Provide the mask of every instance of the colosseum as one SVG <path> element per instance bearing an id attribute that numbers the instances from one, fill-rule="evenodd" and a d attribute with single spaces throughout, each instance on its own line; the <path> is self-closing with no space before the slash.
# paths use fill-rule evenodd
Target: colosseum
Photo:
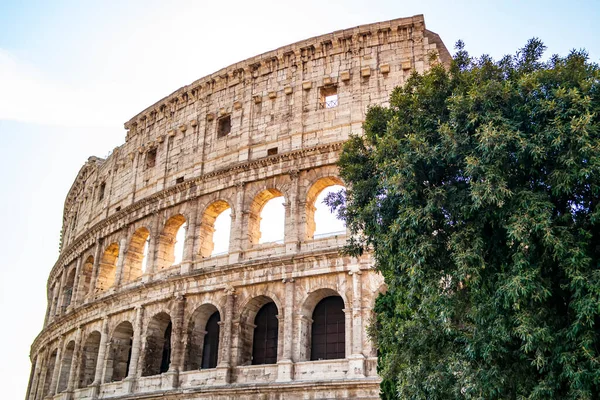
<path id="1" fill-rule="evenodd" d="M 26 399 L 270 399 L 379 398 L 376 351 L 366 332 L 376 296 L 386 288 L 369 255 L 356 259 L 339 253 L 346 240 L 346 229 L 328 230 L 319 214 L 324 191 L 343 186 L 335 166 L 343 143 L 351 134 L 359 135 L 368 105 L 386 103 L 393 88 L 402 84 L 413 71 L 424 72 L 433 63 L 448 63 L 451 57 L 438 35 L 426 29 L 421 15 L 342 30 L 295 43 L 230 66 L 185 86 L 125 122 L 126 138 L 106 159 L 90 157 L 78 174 L 64 202 L 61 252 L 49 275 L 47 287 L 48 304 L 44 327 L 31 346 L 32 369 Z M 267 216 L 275 225 L 262 226 Z"/>

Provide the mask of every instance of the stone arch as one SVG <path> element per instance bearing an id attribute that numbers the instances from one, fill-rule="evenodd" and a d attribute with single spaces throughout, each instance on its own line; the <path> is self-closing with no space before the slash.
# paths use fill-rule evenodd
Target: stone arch
<path id="1" fill-rule="evenodd" d="M 199 237 L 200 247 L 200 255 L 203 257 L 209 257 L 213 254 L 214 246 L 215 223 L 218 217 L 222 215 L 222 213 L 231 208 L 231 204 L 224 200 L 216 200 L 206 207 L 202 215 L 200 223 Z M 231 223 L 228 231 L 227 229 L 227 239 L 229 242 L 229 236 Z"/>
<path id="2" fill-rule="evenodd" d="M 105 382 L 109 382 L 120 381 L 127 377 L 131 360 L 131 347 L 132 345 L 134 332 L 132 324 L 128 321 L 123 321 L 116 326 L 111 336 L 110 347 L 106 356 Z"/>
<path id="3" fill-rule="evenodd" d="M 171 341 L 172 323 L 170 315 L 162 310 L 153 316 L 149 321 L 146 330 L 146 341 L 143 366 L 142 371 L 142 376 L 148 376 L 157 375 L 168 371 L 171 361 Z"/>
<path id="4" fill-rule="evenodd" d="M 318 205 L 316 203 L 317 197 L 326 189 L 333 186 L 344 186 L 343 180 L 335 176 L 325 176 L 317 179 L 310 184 L 306 193 L 305 212 L 305 240 L 309 240 L 314 238 L 315 232 L 317 229 L 317 224 L 315 218 L 315 214 Z"/>
<path id="5" fill-rule="evenodd" d="M 347 299 L 345 295 L 332 288 L 323 287 L 310 292 L 303 300 L 299 311 L 298 326 L 299 335 L 298 340 L 298 360 L 303 361 L 310 360 L 311 358 L 313 319 L 313 313 L 315 309 L 321 301 L 329 297 L 340 297 L 344 305 L 348 304 Z M 347 332 L 344 325 L 345 343 L 349 343 L 349 338 L 350 332 Z"/>
<path id="6" fill-rule="evenodd" d="M 94 261 L 94 257 L 92 255 L 88 255 L 87 258 L 83 258 L 84 260 L 81 269 L 80 276 L 78 284 L 77 296 L 79 299 L 83 299 L 89 291 L 92 277 Z"/>
<path id="7" fill-rule="evenodd" d="M 126 252 L 122 278 L 124 283 L 134 281 L 140 278 L 144 271 L 144 260 L 147 255 L 147 247 L 150 236 L 150 232 L 148 228 L 144 227 L 140 227 L 133 233 Z"/>
<path id="8" fill-rule="evenodd" d="M 221 333 L 220 328 L 217 329 L 216 336 L 214 331 L 207 329 L 208 323 L 212 323 L 216 316 L 220 323 L 222 315 L 217 306 L 209 303 L 205 303 L 196 308 L 189 320 L 186 333 L 187 338 L 186 343 L 186 349 L 184 363 L 184 371 L 195 370 L 209 368 L 214 368 L 219 360 L 218 358 L 221 339 Z M 208 350 L 212 354 L 205 354 Z"/>
<path id="9" fill-rule="evenodd" d="M 260 243 L 261 235 L 261 214 L 264 207 L 269 201 L 282 196 L 285 198 L 284 192 L 274 188 L 269 188 L 259 192 L 253 197 L 249 207 L 248 222 L 248 236 L 251 244 L 255 245 Z M 285 228 L 285 213 L 283 213 L 284 219 L 281 223 Z"/>
<path id="10" fill-rule="evenodd" d="M 55 348 L 51 353 L 50 351 L 47 361 L 46 373 L 44 381 L 43 391 L 43 395 L 42 397 L 54 395 L 54 388 L 51 387 L 51 383 L 54 372 L 55 367 L 58 354 L 58 348 Z"/>
<path id="11" fill-rule="evenodd" d="M 62 392 L 66 390 L 68 385 L 69 377 L 71 373 L 73 357 L 74 352 L 75 348 L 75 341 L 71 339 L 64 348 L 61 362 L 59 378 L 57 386 L 57 392 Z"/>
<path id="12" fill-rule="evenodd" d="M 77 379 L 77 384 L 80 389 L 88 386 L 94 382 L 96 368 L 97 364 L 101 338 L 100 332 L 95 330 L 88 335 L 83 345 L 81 352 L 81 356 L 79 370 L 79 376 Z"/>
<path id="13" fill-rule="evenodd" d="M 157 271 L 168 268 L 175 264 L 178 257 L 175 253 L 176 241 L 178 234 L 180 234 L 180 229 L 185 229 L 187 220 L 182 213 L 170 217 L 165 224 L 161 233 L 157 238 L 157 255 L 156 259 L 157 267 Z"/>
<path id="14" fill-rule="evenodd" d="M 238 346 L 238 365 L 248 365 L 253 363 L 252 356 L 253 356 L 255 327 L 256 329 L 255 320 L 257 315 L 263 307 L 271 303 L 275 304 L 278 316 L 282 309 L 280 301 L 274 296 L 267 294 L 249 298 L 240 308 L 242 311 L 239 319 Z M 277 331 L 277 359 L 279 358 L 280 350 L 280 344 L 278 338 L 283 336 L 281 331 L 283 324 L 278 324 Z"/>
<path id="15" fill-rule="evenodd" d="M 61 310 L 63 314 L 66 309 L 71 303 L 74 289 L 76 273 L 76 269 L 73 265 L 67 273 L 67 278 L 65 282 L 65 286 L 63 288 L 62 293 L 62 297 L 63 295 Z"/>
<path id="16" fill-rule="evenodd" d="M 100 260 L 98 275 L 96 285 L 96 292 L 103 292 L 115 285 L 117 262 L 119 255 L 119 247 L 118 243 L 114 242 L 107 246 Z"/>

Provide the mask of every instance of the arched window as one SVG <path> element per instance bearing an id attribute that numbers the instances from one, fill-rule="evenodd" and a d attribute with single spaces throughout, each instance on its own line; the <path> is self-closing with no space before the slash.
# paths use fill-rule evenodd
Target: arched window
<path id="1" fill-rule="evenodd" d="M 67 307 L 71 304 L 73 292 L 76 270 L 75 268 L 72 268 L 67 277 L 63 291 L 63 301 L 61 313 L 65 312 Z"/>
<path id="2" fill-rule="evenodd" d="M 218 358 L 219 340 L 220 326 L 219 328 L 220 316 L 216 311 L 209 319 L 206 325 L 206 333 L 204 339 L 201 368 L 203 369 L 214 368 L 217 366 Z"/>
<path id="3" fill-rule="evenodd" d="M 115 281 L 116 267 L 119 254 L 119 245 L 116 243 L 112 243 L 107 247 L 102 256 L 100 263 L 96 287 L 96 292 L 101 292 L 105 291 L 114 285 Z"/>
<path id="4" fill-rule="evenodd" d="M 285 221 L 285 209 L 284 205 L 285 199 L 280 191 L 273 189 L 267 189 L 258 194 L 254 199 L 250 207 L 249 220 L 249 227 L 250 239 L 253 244 L 274 242 L 278 243 L 282 243 L 284 239 Z"/>
<path id="5" fill-rule="evenodd" d="M 307 194 L 306 209 L 306 239 L 314 239 L 347 233 L 344 221 L 337 219 L 337 217 L 324 202 L 325 198 L 331 193 L 335 193 L 344 189 L 339 178 L 333 177 L 328 177 L 320 179 L 312 185 Z"/>
<path id="6" fill-rule="evenodd" d="M 171 359 L 171 340 L 172 324 L 169 314 L 162 312 L 153 317 L 150 321 L 147 329 L 144 365 L 142 372 L 142 376 L 148 376 L 157 375 L 168 371 Z"/>
<path id="7" fill-rule="evenodd" d="M 123 268 L 123 282 L 131 282 L 141 277 L 144 270 L 144 263 L 146 262 L 147 248 L 148 240 L 149 242 L 150 233 L 148 229 L 143 227 L 135 231 L 127 248 L 125 262 Z"/>
<path id="8" fill-rule="evenodd" d="M 165 269 L 182 262 L 184 249 L 186 230 L 187 224 L 184 216 L 179 214 L 170 218 L 166 223 L 161 235 L 157 237 L 158 252 L 157 253 L 157 270 Z"/>
<path id="9" fill-rule="evenodd" d="M 229 248 L 229 244 L 231 225 L 231 209 L 228 203 L 220 200 L 211 204 L 204 213 L 200 227 L 200 244 L 201 246 L 200 253 L 203 257 L 207 257 L 227 253 Z"/>
<path id="10" fill-rule="evenodd" d="M 253 339 L 252 362 L 253 365 L 268 364 L 273 364 L 277 362 L 278 338 L 278 330 L 277 307 L 273 301 L 263 306 L 256 315 L 254 323 L 255 326 Z"/>
<path id="11" fill-rule="evenodd" d="M 219 338 L 220 330 L 219 324 L 220 318 L 220 314 L 214 305 L 208 304 L 204 304 L 194 311 L 190 321 L 187 333 L 186 355 L 184 362 L 184 370 L 186 371 L 210 368 L 215 368 L 218 361 Z"/>
<path id="12" fill-rule="evenodd" d="M 131 360 L 131 348 L 133 340 L 133 336 L 134 332 L 131 323 L 124 321 L 117 326 L 112 336 L 110 348 L 107 355 L 105 382 L 120 381 L 127 377 Z"/>
<path id="13" fill-rule="evenodd" d="M 68 382 L 71 370 L 73 356 L 75 345 L 75 341 L 70 341 L 65 348 L 63 354 L 61 363 L 60 374 L 58 384 L 57 392 L 64 392 L 67 388 Z"/>
<path id="14" fill-rule="evenodd" d="M 77 297 L 82 300 L 89 292 L 92 275 L 93 270 L 94 258 L 91 256 L 89 256 L 83 264 L 81 271 L 81 275 L 79 281 L 79 289 L 77 292 Z"/>
<path id="15" fill-rule="evenodd" d="M 88 386 L 94 382 L 96 367 L 98 357 L 101 335 L 98 331 L 93 331 L 88 337 L 83 346 L 81 356 L 78 383 L 78 388 L 83 388 Z"/>
<path id="16" fill-rule="evenodd" d="M 312 318 L 311 341 L 311 360 L 320 360 L 345 358 L 345 324 L 344 303 L 342 298 L 338 296 L 331 296 L 325 298 L 318 303 L 313 312 Z"/>
<path id="17" fill-rule="evenodd" d="M 50 355 L 47 362 L 46 375 L 44 381 L 44 385 L 43 392 L 45 396 L 54 395 L 53 389 L 51 386 L 51 382 L 54 372 L 55 365 L 57 356 L 57 349 L 55 349 Z"/>

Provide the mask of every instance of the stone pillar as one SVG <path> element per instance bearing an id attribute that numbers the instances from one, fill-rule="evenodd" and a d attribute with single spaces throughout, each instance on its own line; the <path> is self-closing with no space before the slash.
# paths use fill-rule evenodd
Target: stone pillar
<path id="1" fill-rule="evenodd" d="M 124 264 L 126 256 L 125 257 L 127 245 L 127 236 L 122 236 L 119 241 L 119 252 L 117 262 L 115 277 L 115 281 L 114 288 L 119 287 L 121 284 L 123 272 Z"/>
<path id="2" fill-rule="evenodd" d="M 136 312 L 133 329 L 134 333 L 132 343 L 130 364 L 125 382 L 125 388 L 127 393 L 133 393 L 135 389 L 135 384 L 138 377 L 139 361 L 141 350 L 142 338 L 143 308 L 141 305 L 135 307 Z"/>
<path id="3" fill-rule="evenodd" d="M 38 352 L 34 366 L 32 364 L 33 373 L 29 386 L 27 400 L 35 400 L 35 396 L 36 394 L 40 371 L 43 360 L 42 358 L 43 354 L 39 351 Z"/>
<path id="4" fill-rule="evenodd" d="M 32 391 L 33 396 L 29 400 L 37 400 L 45 396 L 43 389 L 45 385 L 46 373 L 48 366 L 49 349 L 45 349 L 43 355 L 40 366 L 40 370 L 37 382 L 33 392 Z"/>
<path id="5" fill-rule="evenodd" d="M 234 306 L 235 289 L 232 287 L 226 288 L 226 303 L 224 313 L 225 313 L 222 326 L 223 330 L 221 342 L 219 346 L 220 350 L 220 358 L 217 367 L 217 381 L 221 384 L 225 384 L 230 383 L 231 379 L 230 371 L 232 366 L 231 359 L 232 337 L 232 329 Z"/>
<path id="6" fill-rule="evenodd" d="M 72 393 L 75 387 L 75 381 L 78 376 L 77 370 L 78 372 L 80 362 L 81 350 L 82 329 L 80 326 L 77 330 L 75 340 L 75 345 L 72 357 L 71 365 L 66 392 L 68 393 Z"/>
<path id="7" fill-rule="evenodd" d="M 363 354 L 363 349 L 362 338 L 363 334 L 362 313 L 362 287 L 360 266 L 358 266 L 348 273 L 352 276 L 352 281 L 353 293 L 351 313 L 352 323 L 352 344 L 351 348 L 352 352 L 349 357 L 349 366 L 348 377 L 364 377 L 365 358 Z"/>
<path id="8" fill-rule="evenodd" d="M 50 390 L 49 392 L 51 396 L 54 396 L 57 392 L 58 383 L 60 371 L 62 355 L 64 343 L 64 336 L 60 336 L 58 348 L 54 366 L 53 373 L 50 385 Z"/>
<path id="9" fill-rule="evenodd" d="M 77 259 L 76 269 L 74 282 L 73 284 L 71 300 L 70 306 L 74 307 L 75 306 L 79 304 L 78 300 L 79 292 L 79 284 L 81 271 L 82 261 L 82 257 L 84 256 L 79 256 Z"/>
<path id="10" fill-rule="evenodd" d="M 64 302 L 65 300 L 65 295 L 64 290 L 66 283 L 68 269 L 64 268 L 63 269 L 60 282 L 60 286 L 58 295 L 57 310 L 55 310 L 55 314 L 62 315 L 64 314 L 65 308 Z"/>
<path id="11" fill-rule="evenodd" d="M 298 201 L 299 179 L 299 172 L 296 170 L 291 170 L 289 173 L 292 183 L 290 187 L 289 197 L 286 201 L 285 205 L 286 209 L 285 216 L 286 217 L 285 221 L 284 238 L 286 249 L 286 254 L 291 254 L 296 253 L 299 249 L 299 206 Z"/>
<path id="12" fill-rule="evenodd" d="M 147 259 L 146 266 L 146 270 L 142 277 L 142 282 L 148 282 L 151 278 L 155 270 L 156 262 L 156 258 L 157 242 L 159 234 L 158 231 L 158 224 L 159 218 L 158 213 L 155 213 L 151 226 L 151 229 L 148 247 Z"/>
<path id="13" fill-rule="evenodd" d="M 172 332 L 171 342 L 172 346 L 171 361 L 169 369 L 165 375 L 166 382 L 163 380 L 163 388 L 178 388 L 179 374 L 182 368 L 184 345 L 182 340 L 184 312 L 185 308 L 185 297 L 182 295 L 177 295 L 175 299 L 175 306 L 173 311 Z"/>
<path id="14" fill-rule="evenodd" d="M 49 323 L 55 319 L 56 310 L 58 303 L 57 298 L 59 289 L 59 285 L 55 284 L 52 291 L 50 299 L 49 310 L 49 314 L 47 319 L 48 323 Z"/>
<path id="15" fill-rule="evenodd" d="M 283 317 L 283 351 L 282 358 L 278 363 L 278 376 L 277 381 L 281 382 L 290 381 L 293 379 L 293 363 L 292 359 L 293 339 L 293 318 L 294 296 L 295 287 L 293 278 L 287 278 L 283 280 L 285 287 L 285 301 Z"/>
<path id="16" fill-rule="evenodd" d="M 244 229 L 244 206 L 245 186 L 243 182 L 236 184 L 236 194 L 235 209 L 231 216 L 230 244 L 229 247 L 229 263 L 232 264 L 237 262 L 243 258 L 243 250 L 246 245 L 244 240 L 248 241 L 246 229 Z"/>
<path id="17" fill-rule="evenodd" d="M 194 249 L 195 239 L 197 235 L 197 208 L 198 206 L 196 200 L 192 204 L 192 208 L 188 217 L 184 247 L 183 258 L 180 268 L 181 268 L 181 275 L 187 274 L 191 271 L 192 265 L 195 258 L 195 253 Z"/>
<path id="18" fill-rule="evenodd" d="M 104 369 L 106 361 L 106 351 L 109 344 L 108 331 L 108 318 L 106 315 L 103 319 L 101 331 L 101 338 L 100 342 L 98 355 L 97 359 L 95 375 L 94 380 L 91 386 L 96 386 L 96 389 L 102 382 Z M 97 396 L 97 388 L 95 391 Z"/>
<path id="19" fill-rule="evenodd" d="M 90 284 L 88 295 L 89 298 L 92 298 L 95 293 L 96 286 L 99 270 L 100 261 L 101 255 L 102 244 L 103 240 L 99 238 L 97 241 L 94 256 L 94 261 L 92 270 L 92 274 Z"/>

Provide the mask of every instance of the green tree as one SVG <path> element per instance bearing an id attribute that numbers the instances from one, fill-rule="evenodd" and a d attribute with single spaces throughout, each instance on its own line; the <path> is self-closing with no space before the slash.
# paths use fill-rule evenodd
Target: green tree
<path id="1" fill-rule="evenodd" d="M 339 160 L 341 175 L 349 189 L 328 198 L 328 204 L 344 219 L 353 235 L 346 250 L 353 255 L 372 250 L 376 268 L 382 273 L 389 288 L 387 294 L 378 297 L 372 335 L 379 348 L 379 371 L 383 378 L 382 393 L 383 398 L 424 399 L 600 399 L 600 79 L 599 66 L 589 62 L 585 51 L 573 51 L 566 57 L 553 56 L 547 61 L 541 61 L 545 46 L 534 38 L 520 51 L 497 62 L 486 56 L 471 58 L 460 43 L 451 67 L 436 66 L 423 75 L 413 74 L 404 86 L 393 90 L 389 107 L 372 106 L 367 114 L 363 136 L 354 136 L 346 143 Z"/>

